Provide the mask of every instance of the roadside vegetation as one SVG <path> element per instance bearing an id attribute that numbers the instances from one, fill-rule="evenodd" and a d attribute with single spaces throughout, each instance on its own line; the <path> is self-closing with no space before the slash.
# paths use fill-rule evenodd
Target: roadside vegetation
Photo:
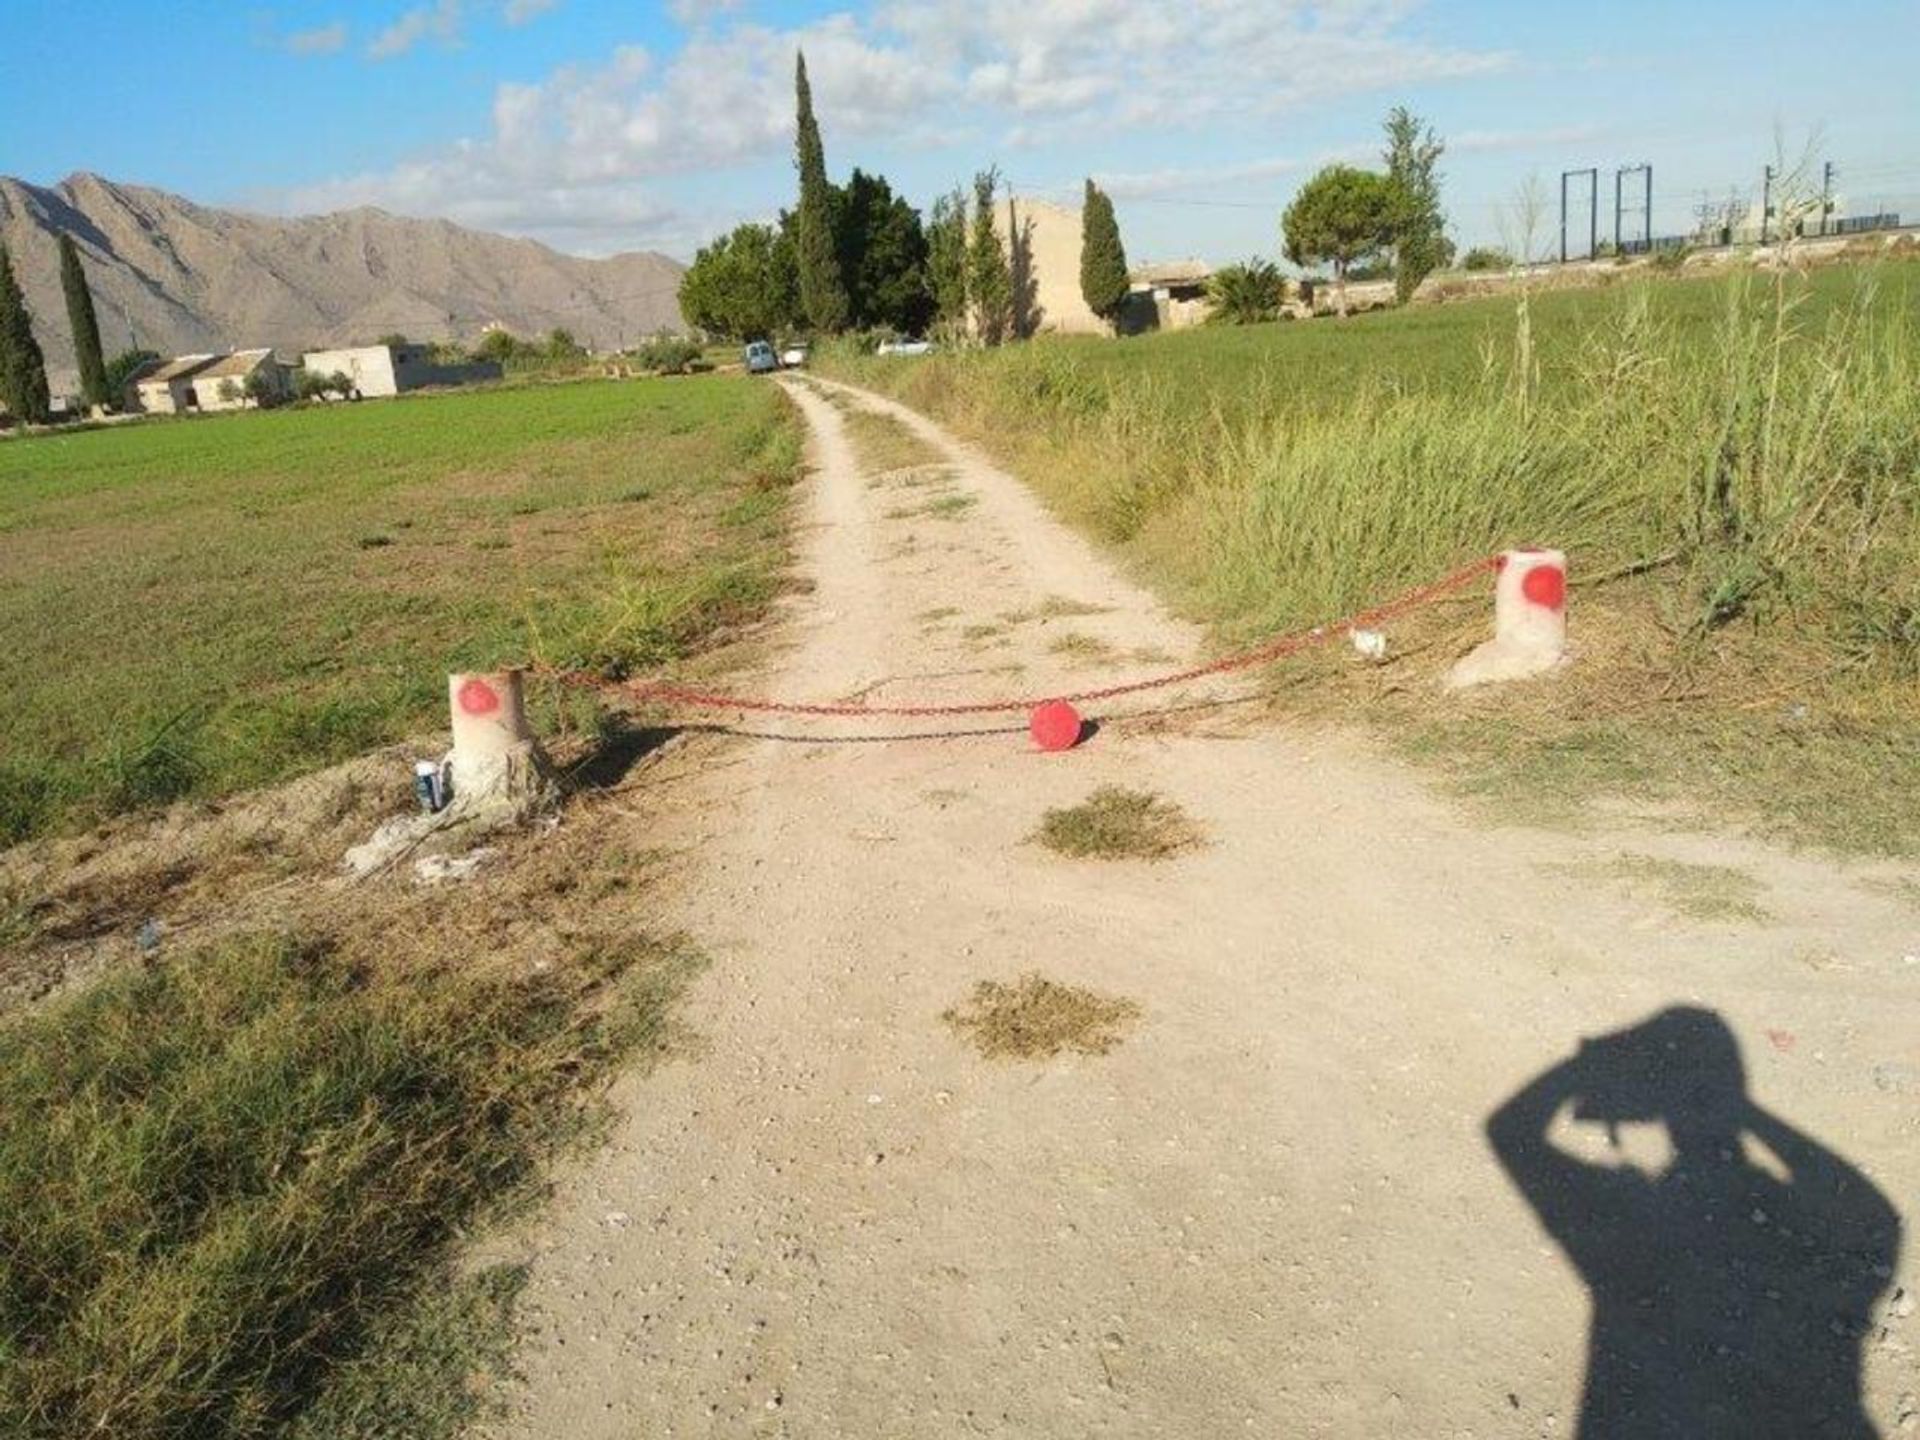
<path id="1" fill-rule="evenodd" d="M 1393 641 L 1400 664 L 1361 671 L 1335 654 L 1276 673 L 1286 705 L 1379 719 L 1410 749 L 1456 768 L 1465 786 L 1506 803 L 1570 813 L 1595 792 L 1748 817 L 1762 828 L 1848 850 L 1910 850 L 1920 843 L 1920 818 L 1904 798 L 1920 780 L 1920 727 L 1911 702 L 1920 666 L 1920 266 L 1891 265 L 1669 281 L 1399 311 L 1355 319 L 1212 328 L 1127 341 L 1044 339 L 1025 346 L 901 360 L 827 351 L 819 363 L 954 422 L 1024 474 L 1061 513 L 1116 548 L 1149 581 L 1232 643 L 1340 615 L 1511 544 L 1552 543 L 1573 555 L 1575 667 L 1546 685 L 1442 701 L 1404 663 L 1436 668 L 1487 625 L 1480 595 L 1400 628 Z"/>
<path id="2" fill-rule="evenodd" d="M 1111 785 L 1099 788 L 1077 806 L 1048 809 L 1034 838 L 1046 848 L 1070 858 L 1167 860 L 1200 844 L 1200 830 L 1179 806 L 1149 792 Z"/>
<path id="3" fill-rule="evenodd" d="M 27 1437 L 452 1437 L 501 1405 L 522 1268 L 481 1259 L 472 1239 L 526 1213 L 553 1158 L 598 1133 L 605 1085 L 672 1050 L 674 1005 L 702 957 L 656 925 L 664 856 L 632 849 L 634 797 L 608 794 L 666 738 L 585 708 L 542 715 L 568 796 L 563 826 L 494 836 L 456 905 L 405 867 L 342 889 L 340 853 L 408 803 L 406 750 L 381 744 L 443 726 L 446 670 L 533 658 L 619 675 L 642 666 L 726 664 L 724 647 L 776 594 L 787 555 L 786 497 L 799 463 L 795 418 L 775 388 L 718 379 L 655 385 L 584 383 L 131 427 L 11 441 L 0 454 L 0 670 L 15 707 L 0 756 L 0 1271 L 0 1432 Z"/>
<path id="4" fill-rule="evenodd" d="M 717 379 L 643 386 L 584 383 L 127 427 L 29 439 L 0 449 L 0 678 L 13 707 L 0 747 L 0 844 L 183 797 L 209 797 L 316 769 L 442 722 L 445 672 L 532 659 L 619 673 L 672 661 L 755 618 L 775 593 L 785 553 L 784 498 L 798 466 L 797 424 L 773 388 Z"/>

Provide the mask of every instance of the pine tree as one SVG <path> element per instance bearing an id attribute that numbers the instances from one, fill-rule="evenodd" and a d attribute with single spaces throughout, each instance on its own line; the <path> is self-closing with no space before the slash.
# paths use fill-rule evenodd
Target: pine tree
<path id="1" fill-rule="evenodd" d="M 18 422 L 43 423 L 50 419 L 50 396 L 41 349 L 33 335 L 30 316 L 5 246 L 0 244 L 0 403 Z"/>
<path id="2" fill-rule="evenodd" d="M 797 210 L 798 261 L 801 303 L 807 320 L 816 331 L 832 334 L 845 328 L 851 309 L 837 254 L 832 191 L 826 175 L 823 146 L 812 108 L 811 94 L 803 53 L 796 56 L 797 158 L 799 194 Z"/>
<path id="3" fill-rule="evenodd" d="M 1083 297 L 1094 314 L 1111 323 L 1115 321 L 1126 301 L 1130 289 L 1127 262 L 1111 200 L 1089 177 L 1086 181 L 1082 219 L 1083 231 L 1080 267 L 1080 284 Z"/>
<path id="4" fill-rule="evenodd" d="M 62 281 L 84 401 L 90 406 L 104 406 L 110 401 L 104 356 L 96 313 L 77 249 L 70 234 L 63 233 L 59 241 Z"/>
<path id="5" fill-rule="evenodd" d="M 977 335 L 985 345 L 998 345 L 1007 337 L 1013 325 L 1013 283 L 1009 259 L 994 224 L 994 203 L 999 181 L 997 168 L 977 173 L 967 261 L 967 287 Z"/>

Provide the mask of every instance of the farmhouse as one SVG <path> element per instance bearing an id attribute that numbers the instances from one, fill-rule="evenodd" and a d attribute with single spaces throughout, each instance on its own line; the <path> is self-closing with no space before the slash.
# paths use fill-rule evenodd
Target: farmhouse
<path id="1" fill-rule="evenodd" d="M 286 374 L 269 349 L 251 349 L 215 358 L 214 362 L 192 375 L 191 386 L 195 404 L 203 411 L 218 411 L 242 408 L 250 402 L 247 386 L 257 378 L 269 388 L 276 399 L 287 394 Z"/>
<path id="2" fill-rule="evenodd" d="M 329 376 L 337 373 L 345 376 L 359 395 L 367 397 L 389 396 L 430 386 L 449 386 L 502 378 L 502 368 L 493 362 L 473 362 L 457 365 L 435 364 L 426 345 L 407 344 L 367 346 L 309 352 L 303 356 L 302 366 L 308 373 Z"/>
<path id="3" fill-rule="evenodd" d="M 1177 329 L 1202 323 L 1209 312 L 1208 285 L 1213 273 L 1212 267 L 1196 258 L 1138 267 L 1131 273 L 1128 306 L 1123 323 L 1130 329 Z"/>
<path id="4" fill-rule="evenodd" d="M 181 414 L 194 407 L 196 400 L 193 382 L 195 378 L 224 357 L 212 354 L 196 354 L 178 357 L 165 362 L 133 382 L 130 409 L 155 414 Z"/>

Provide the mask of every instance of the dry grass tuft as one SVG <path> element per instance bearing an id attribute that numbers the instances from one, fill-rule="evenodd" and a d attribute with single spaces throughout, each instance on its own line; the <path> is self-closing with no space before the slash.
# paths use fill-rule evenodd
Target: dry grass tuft
<path id="1" fill-rule="evenodd" d="M 942 1019 L 973 1044 L 986 1059 L 1046 1059 L 1068 1050 L 1081 1055 L 1105 1055 L 1122 1039 L 1122 1032 L 1139 1018 L 1141 1011 L 1137 1002 L 1055 982 L 1031 972 L 1012 985 L 986 980 L 978 982 L 967 1004 L 944 1012 Z"/>
<path id="2" fill-rule="evenodd" d="M 1165 860 L 1197 846 L 1202 841 L 1198 826 L 1177 806 L 1150 793 L 1112 785 L 1099 788 L 1081 805 L 1048 810 L 1034 838 L 1054 852 L 1076 858 Z"/>
<path id="3" fill-rule="evenodd" d="M 1764 924 L 1771 916 L 1760 903 L 1766 888 L 1746 872 L 1727 866 L 1687 862 L 1632 852 L 1598 864 L 1574 864 L 1552 867 L 1577 875 L 1601 874 L 1625 883 L 1630 889 L 1653 898 L 1686 918 L 1711 922 L 1733 921 Z"/>

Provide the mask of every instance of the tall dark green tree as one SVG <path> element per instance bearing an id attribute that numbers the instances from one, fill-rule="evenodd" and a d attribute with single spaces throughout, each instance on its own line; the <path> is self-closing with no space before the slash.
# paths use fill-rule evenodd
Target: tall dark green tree
<path id="1" fill-rule="evenodd" d="M 957 187 L 953 191 L 937 198 L 931 208 L 926 228 L 928 248 L 928 280 L 937 324 L 952 330 L 964 330 L 968 312 L 967 275 L 967 218 L 965 192 Z"/>
<path id="2" fill-rule="evenodd" d="M 1111 200 L 1089 177 L 1086 181 L 1082 218 L 1083 231 L 1080 264 L 1080 284 L 1082 295 L 1090 309 L 1102 319 L 1112 323 L 1124 307 L 1129 291 L 1129 280 L 1127 262 Z"/>
<path id="3" fill-rule="evenodd" d="M 848 291 L 851 325 L 861 329 L 881 327 L 912 335 L 922 334 L 934 316 L 927 273 L 928 241 L 919 214 L 904 198 L 896 195 L 885 178 L 855 169 L 845 189 L 837 191 L 835 208 L 841 269 Z"/>
<path id="4" fill-rule="evenodd" d="M 112 398 L 107 382 L 105 361 L 96 313 L 77 249 L 70 234 L 62 233 L 59 242 L 62 282 L 84 400 L 90 406 L 106 406 Z"/>
<path id="5" fill-rule="evenodd" d="M 1395 190 L 1392 235 L 1396 297 L 1404 305 L 1427 275 L 1451 262 L 1452 247 L 1445 237 L 1437 163 L 1446 147 L 1430 126 L 1402 105 L 1391 110 L 1383 123 L 1388 143 L 1382 157 Z"/>
<path id="6" fill-rule="evenodd" d="M 31 318 L 5 246 L 0 243 L 0 402 L 18 422 L 44 423 L 51 418 L 50 395 L 42 352 L 33 334 Z"/>
<path id="7" fill-rule="evenodd" d="M 808 323 L 817 331 L 834 334 L 844 329 L 850 320 L 850 304 L 837 253 L 833 192 L 826 174 L 823 145 L 812 107 L 811 92 L 803 54 L 796 53 L 796 161 L 799 177 L 797 216 L 798 265 L 801 303 Z"/>
<path id="8" fill-rule="evenodd" d="M 997 167 L 975 174 L 974 202 L 967 256 L 967 287 L 975 330 L 982 343 L 991 346 L 1001 344 L 1012 332 L 1014 317 L 1014 289 L 1009 257 L 995 224 L 995 199 L 1000 181 Z"/>

